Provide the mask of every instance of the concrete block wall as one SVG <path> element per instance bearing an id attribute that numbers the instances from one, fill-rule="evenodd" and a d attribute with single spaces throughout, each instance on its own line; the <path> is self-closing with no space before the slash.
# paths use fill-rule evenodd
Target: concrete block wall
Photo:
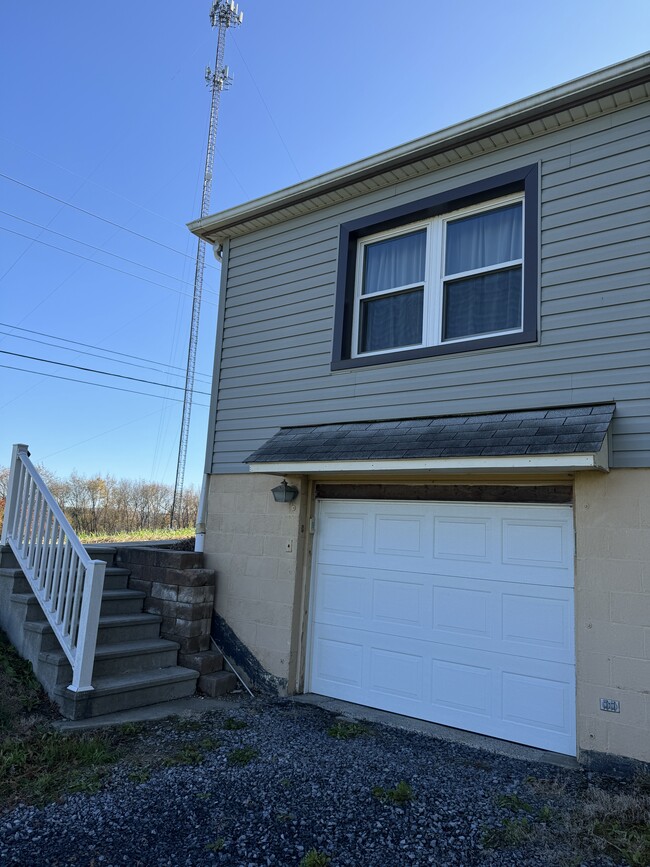
<path id="1" fill-rule="evenodd" d="M 262 474 L 210 476 L 207 529 L 205 545 L 205 565 L 219 573 L 215 607 L 241 644 L 255 656 L 264 670 L 277 679 L 280 690 L 285 691 L 287 682 L 292 682 L 297 650 L 291 644 L 298 630 L 294 628 L 299 606 L 295 604 L 300 585 L 297 576 L 305 535 L 305 513 L 308 485 L 302 477 L 286 476 L 288 483 L 299 487 L 299 497 L 290 504 L 276 503 L 270 490 L 281 482 L 280 477 Z"/>
<path id="2" fill-rule="evenodd" d="M 129 588 L 147 593 L 143 604 L 145 612 L 162 615 L 161 637 L 178 642 L 182 655 L 201 653 L 210 649 L 210 629 L 215 596 L 216 574 L 213 570 L 203 568 L 203 554 L 163 549 L 129 547 L 118 549 L 116 560 L 119 565 L 130 570 Z"/>
<path id="3" fill-rule="evenodd" d="M 578 741 L 580 749 L 650 762 L 650 469 L 614 469 L 607 474 L 583 473 L 577 475 L 575 485 L 576 556 L 576 624 Z M 600 697 L 620 700 L 620 713 L 600 711 Z"/>

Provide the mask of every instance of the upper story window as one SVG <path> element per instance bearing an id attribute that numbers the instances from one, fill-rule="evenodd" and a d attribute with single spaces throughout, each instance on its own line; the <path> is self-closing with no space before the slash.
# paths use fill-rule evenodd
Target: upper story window
<path id="1" fill-rule="evenodd" d="M 534 166 L 476 185 L 383 213 L 342 227 L 333 368 L 349 367 L 535 340 L 537 331 L 537 170 Z"/>

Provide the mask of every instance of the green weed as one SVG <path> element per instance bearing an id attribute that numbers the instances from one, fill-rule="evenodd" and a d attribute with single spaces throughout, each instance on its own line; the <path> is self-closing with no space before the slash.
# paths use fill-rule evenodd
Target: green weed
<path id="1" fill-rule="evenodd" d="M 401 781 L 392 789 L 386 789 L 380 786 L 375 786 L 372 790 L 373 796 L 384 803 L 403 804 L 407 803 L 413 800 L 415 796 L 411 786 L 406 781 Z"/>
<path id="2" fill-rule="evenodd" d="M 328 728 L 327 733 L 330 737 L 341 740 L 350 740 L 364 735 L 368 733 L 367 727 L 360 723 L 356 722 L 338 721 Z"/>
<path id="3" fill-rule="evenodd" d="M 507 818 L 499 827 L 491 828 L 484 830 L 482 839 L 484 847 L 492 849 L 514 847 L 520 845 L 529 840 L 532 834 L 533 827 L 528 818 Z"/>
<path id="4" fill-rule="evenodd" d="M 165 759 L 163 764 L 168 767 L 180 765 L 197 765 L 201 763 L 204 757 L 202 752 L 192 745 L 186 745 L 173 755 Z"/>
<path id="5" fill-rule="evenodd" d="M 507 794 L 496 797 L 496 804 L 500 807 L 508 809 L 514 812 L 521 812 L 532 813 L 532 808 L 528 803 L 523 801 L 515 794 Z"/>
<path id="6" fill-rule="evenodd" d="M 224 722 L 222 727 L 224 730 L 233 731 L 241 730 L 248 727 L 248 723 L 242 720 L 231 717 L 228 717 Z"/>
<path id="7" fill-rule="evenodd" d="M 231 751 L 228 756 L 228 763 L 233 766 L 240 766 L 242 767 L 248 764 L 255 759 L 259 755 L 259 751 L 251 747 L 243 747 Z"/>
<path id="8" fill-rule="evenodd" d="M 222 850 L 225 844 L 224 838 L 218 837 L 214 842 L 206 844 L 204 848 L 207 851 L 218 852 Z"/>
<path id="9" fill-rule="evenodd" d="M 331 858 L 327 853 L 314 849 L 309 850 L 300 861 L 299 867 L 327 867 L 331 862 Z"/>

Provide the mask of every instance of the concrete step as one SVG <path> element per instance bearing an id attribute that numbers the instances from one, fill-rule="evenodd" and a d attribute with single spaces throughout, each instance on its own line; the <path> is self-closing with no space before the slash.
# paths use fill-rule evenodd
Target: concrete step
<path id="1" fill-rule="evenodd" d="M 107 567 L 104 582 L 104 590 L 124 590 L 128 588 L 128 581 L 130 573 L 128 569 L 117 567 Z M 13 580 L 13 593 L 26 593 L 31 592 L 31 588 L 27 579 L 19 568 L 12 568 L 10 569 L 0 569 L 0 579 L 5 578 L 9 580 Z"/>
<path id="2" fill-rule="evenodd" d="M 97 641 L 97 646 L 155 638 L 159 638 L 160 624 L 163 618 L 158 615 L 140 613 L 140 614 L 110 615 L 100 617 Z M 59 649 L 59 645 L 52 629 L 47 622 L 36 621 L 24 624 L 24 631 L 40 633 L 41 639 L 40 652 L 46 652 Z"/>
<path id="3" fill-rule="evenodd" d="M 160 638 L 143 640 L 97 646 L 93 674 L 93 683 L 99 678 L 172 667 L 176 666 L 179 645 L 175 642 Z M 62 649 L 40 653 L 38 659 L 39 668 L 49 666 L 48 681 L 66 686 L 70 684 L 72 677 L 72 669 Z"/>
<path id="4" fill-rule="evenodd" d="M 211 697 L 214 697 L 226 694 L 230 692 L 238 686 L 238 678 L 231 672 L 225 670 L 205 675 L 200 676 L 198 682 L 198 690 L 203 693 Z"/>
<path id="5" fill-rule="evenodd" d="M 102 544 L 91 544 L 83 546 L 89 555 L 93 560 L 104 560 L 109 566 L 114 564 L 117 550 L 114 546 Z"/>
<path id="6" fill-rule="evenodd" d="M 119 590 L 105 590 L 102 596 L 102 603 L 100 611 L 100 616 L 124 614 L 137 614 L 142 612 L 143 601 L 146 593 L 140 591 L 121 589 Z M 28 592 L 24 593 L 13 593 L 10 598 L 12 602 L 27 606 L 25 621 L 36 621 L 45 619 L 41 607 L 33 593 Z"/>
<path id="7" fill-rule="evenodd" d="M 94 680 L 94 690 L 86 693 L 73 693 L 64 686 L 57 686 L 54 691 L 54 697 L 62 712 L 69 719 L 80 719 L 158 703 L 192 695 L 195 691 L 198 675 L 196 671 L 175 666 L 151 671 L 131 673 L 115 676 L 100 677 Z"/>

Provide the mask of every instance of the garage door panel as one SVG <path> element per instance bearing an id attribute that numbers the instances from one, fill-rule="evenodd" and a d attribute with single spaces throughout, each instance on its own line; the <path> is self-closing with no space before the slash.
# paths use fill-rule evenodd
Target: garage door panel
<path id="1" fill-rule="evenodd" d="M 574 663 L 572 514 L 569 507 L 504 506 L 492 504 L 333 502 L 321 503 L 328 530 L 321 535 L 322 513 L 318 520 L 311 627 L 312 656 L 310 686 L 313 692 L 556 751 L 575 754 L 575 668 Z M 349 517 L 354 525 L 350 533 L 336 522 Z"/>

